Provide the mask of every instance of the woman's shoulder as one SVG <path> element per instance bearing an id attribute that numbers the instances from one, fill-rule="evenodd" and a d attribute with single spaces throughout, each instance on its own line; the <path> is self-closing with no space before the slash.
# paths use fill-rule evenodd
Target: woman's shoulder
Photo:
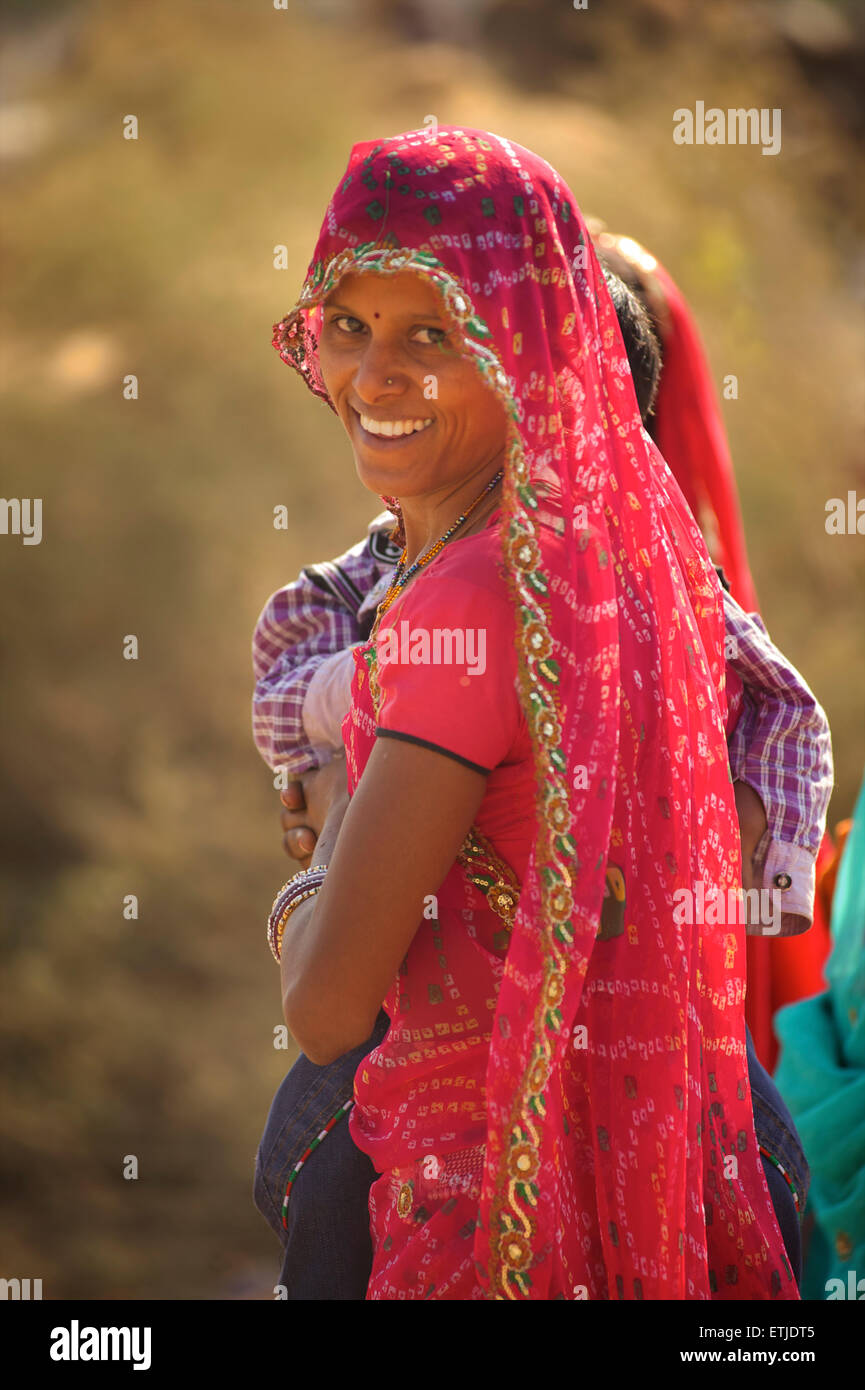
<path id="1" fill-rule="evenodd" d="M 514 610 L 504 576 L 500 534 L 492 527 L 449 547 L 408 583 L 404 593 L 384 614 L 375 639 L 376 672 L 380 693 L 376 731 L 377 735 L 420 740 L 467 763 L 479 771 L 489 772 L 500 764 L 525 758 L 526 723 L 518 695 Z"/>
<path id="2" fill-rule="evenodd" d="M 502 549 L 502 538 L 500 526 L 488 526 L 474 535 L 456 539 L 446 546 L 418 579 L 426 581 L 422 585 L 418 582 L 414 587 L 419 598 L 422 591 L 425 602 L 434 601 L 436 592 L 443 598 L 445 589 L 472 591 L 482 591 L 483 595 L 506 604 L 510 601 Z"/>
<path id="3" fill-rule="evenodd" d="M 474 590 L 484 601 L 488 597 L 504 611 L 512 608 L 511 586 L 508 579 L 509 559 L 512 567 L 520 538 L 508 542 L 505 522 L 500 519 L 476 534 L 451 541 L 418 578 L 426 583 L 409 585 L 406 596 L 415 587 L 417 600 L 432 601 L 437 587 L 443 592 L 445 588 L 464 589 L 468 595 Z M 561 520 L 553 513 L 539 512 L 535 532 L 543 559 L 543 567 L 554 572 L 567 573 L 573 564 L 572 546 L 568 542 Z"/>
<path id="4" fill-rule="evenodd" d="M 411 580 L 383 617 L 379 630 L 379 644 L 388 630 L 427 630 L 431 632 L 474 632 L 483 642 L 499 672 L 514 662 L 514 608 L 506 580 L 498 528 L 488 528 L 483 531 L 447 546 L 433 561 Z"/>

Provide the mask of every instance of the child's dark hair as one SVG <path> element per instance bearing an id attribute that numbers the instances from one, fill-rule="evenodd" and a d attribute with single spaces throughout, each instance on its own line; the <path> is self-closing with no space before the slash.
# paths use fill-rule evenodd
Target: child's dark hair
<path id="1" fill-rule="evenodd" d="M 634 383 L 637 400 L 642 420 L 646 427 L 653 411 L 661 370 L 661 349 L 648 312 L 635 292 L 605 265 L 602 253 L 599 258 L 619 323 Z"/>

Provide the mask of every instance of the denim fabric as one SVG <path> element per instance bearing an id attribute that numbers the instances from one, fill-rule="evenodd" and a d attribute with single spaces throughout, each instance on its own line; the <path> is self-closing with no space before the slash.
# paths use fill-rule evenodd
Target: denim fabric
<path id="1" fill-rule="evenodd" d="M 305 1163 L 293 1184 L 288 1209 L 288 1230 L 283 1226 L 281 1212 L 287 1179 L 304 1152 L 338 1110 L 352 1098 L 355 1073 L 364 1056 L 383 1039 L 390 1022 L 383 1010 L 368 1041 L 326 1066 L 318 1067 L 301 1054 L 275 1094 L 256 1158 L 253 1193 L 255 1204 L 283 1245 L 283 1263 L 278 1282 L 286 1287 L 288 1300 L 364 1300 L 372 1262 L 368 1204 L 369 1188 L 377 1175 L 369 1159 L 353 1144 L 345 1115 Z"/>
<path id="2" fill-rule="evenodd" d="M 774 1209 L 797 1285 L 801 1285 L 802 1270 L 800 1213 L 804 1212 L 805 1200 L 810 1182 L 810 1172 L 793 1119 L 777 1087 L 756 1056 L 750 1030 L 746 1029 L 747 1052 L 756 1138 L 777 1159 L 789 1176 L 799 1198 L 798 1212 L 788 1184 L 768 1158 L 762 1157 L 763 1167 Z"/>
<path id="3" fill-rule="evenodd" d="M 278 1283 L 285 1285 L 288 1300 L 364 1300 L 372 1262 L 368 1207 L 368 1190 L 377 1175 L 368 1158 L 353 1145 L 346 1116 L 339 1122 L 304 1165 L 294 1183 L 288 1208 L 288 1230 L 282 1226 L 281 1209 L 288 1176 L 310 1143 L 352 1094 L 355 1072 L 363 1057 L 380 1042 L 390 1024 L 382 1011 L 370 1040 L 326 1067 L 317 1067 L 301 1054 L 275 1095 L 256 1159 L 254 1202 L 283 1245 L 283 1261 Z M 747 1029 L 747 1052 L 757 1138 L 782 1164 L 797 1189 L 803 1211 L 810 1175 L 793 1120 L 774 1083 L 757 1059 L 750 1033 Z M 801 1282 L 801 1244 L 799 1219 L 788 1184 L 769 1159 L 762 1160 L 773 1205 L 797 1284 Z"/>

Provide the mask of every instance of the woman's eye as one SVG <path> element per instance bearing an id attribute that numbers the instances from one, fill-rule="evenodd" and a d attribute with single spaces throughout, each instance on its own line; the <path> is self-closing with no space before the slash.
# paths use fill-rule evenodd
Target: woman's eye
<path id="1" fill-rule="evenodd" d="M 447 340 L 447 334 L 445 330 L 439 328 L 428 326 L 422 326 L 417 329 L 415 334 L 416 340 L 426 345 L 435 345 L 443 343 Z"/>
<path id="2" fill-rule="evenodd" d="M 344 315 L 338 315 L 331 319 L 331 324 L 338 327 L 339 331 L 353 335 L 362 330 L 363 326 L 362 322 L 358 319 L 352 316 Z"/>

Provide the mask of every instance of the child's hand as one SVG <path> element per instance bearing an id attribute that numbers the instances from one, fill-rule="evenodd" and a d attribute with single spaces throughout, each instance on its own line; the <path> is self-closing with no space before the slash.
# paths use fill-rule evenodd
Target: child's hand
<path id="1" fill-rule="evenodd" d="M 279 796 L 285 808 L 281 814 L 281 821 L 283 832 L 283 844 L 285 851 L 289 857 L 298 861 L 304 869 L 309 866 L 309 862 L 317 840 L 317 833 L 310 827 L 303 785 L 300 779 L 289 783 Z"/>
<path id="2" fill-rule="evenodd" d="M 311 826 L 317 837 L 321 836 L 325 821 L 340 822 L 348 806 L 347 767 L 344 750 L 339 750 L 324 766 L 303 776 L 302 785 L 306 806 L 307 824 Z"/>
<path id="3" fill-rule="evenodd" d="M 734 793 L 739 822 L 742 853 L 742 885 L 745 890 L 761 886 L 754 881 L 753 859 L 760 841 L 767 829 L 767 820 L 762 801 L 756 792 L 746 783 L 735 781 L 734 786 Z"/>
<path id="4" fill-rule="evenodd" d="M 325 822 L 332 811 L 345 810 L 348 804 L 347 773 L 344 753 L 337 753 L 326 765 L 304 775 L 303 779 L 291 782 L 279 796 L 285 808 L 281 814 L 284 847 L 289 857 L 296 859 L 304 868 L 309 866 L 310 859 Z"/>

